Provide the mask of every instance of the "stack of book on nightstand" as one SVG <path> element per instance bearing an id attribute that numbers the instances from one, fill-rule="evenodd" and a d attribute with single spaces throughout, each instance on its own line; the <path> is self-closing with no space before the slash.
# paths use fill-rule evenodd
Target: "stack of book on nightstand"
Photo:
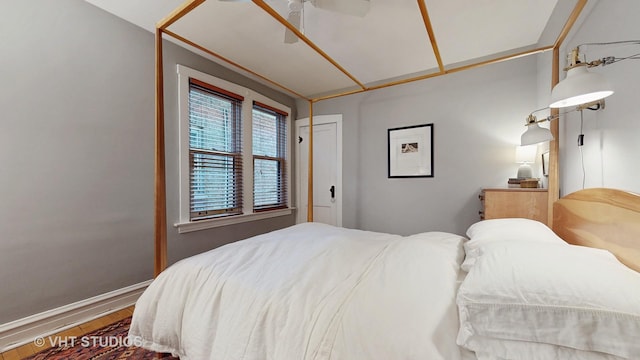
<path id="1" fill-rule="evenodd" d="M 520 186 L 521 181 L 525 179 L 526 178 L 509 178 L 508 181 L 508 187 L 511 188 L 519 188 Z"/>
<path id="2" fill-rule="evenodd" d="M 533 178 L 509 178 L 508 181 L 508 187 L 511 188 L 537 188 L 539 185 L 539 179 Z"/>

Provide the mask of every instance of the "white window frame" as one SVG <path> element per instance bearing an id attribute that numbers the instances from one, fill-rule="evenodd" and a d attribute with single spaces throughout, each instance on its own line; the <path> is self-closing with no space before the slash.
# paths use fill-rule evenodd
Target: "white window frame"
<path id="1" fill-rule="evenodd" d="M 253 212 L 253 163 L 252 140 L 252 118 L 253 102 L 256 101 L 291 114 L 290 108 L 252 90 L 185 66 L 177 64 L 178 84 L 179 140 L 179 197 L 180 219 L 173 225 L 178 228 L 178 233 L 183 233 L 240 223 L 280 216 L 290 215 L 293 210 L 291 203 L 291 115 L 286 116 L 286 156 L 287 208 L 274 210 Z M 224 217 L 190 221 L 189 142 L 189 81 L 191 77 L 244 97 L 242 104 L 242 127 L 243 179 L 243 214 Z"/>

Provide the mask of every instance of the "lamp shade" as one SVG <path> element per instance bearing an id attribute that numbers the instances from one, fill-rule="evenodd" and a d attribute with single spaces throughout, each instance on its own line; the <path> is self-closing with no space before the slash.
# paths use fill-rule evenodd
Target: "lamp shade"
<path id="1" fill-rule="evenodd" d="M 516 159 L 516 163 L 522 163 L 520 164 L 529 163 L 534 163 L 536 158 L 537 152 L 537 145 L 528 145 L 526 146 L 516 146 L 516 153 L 515 155 Z"/>
<path id="2" fill-rule="evenodd" d="M 611 85 L 603 75 L 587 71 L 586 63 L 572 67 L 568 70 L 566 78 L 555 86 L 552 91 L 551 98 L 550 108 L 559 108 L 575 106 L 599 100 L 611 95 L 614 91 Z"/>
<path id="3" fill-rule="evenodd" d="M 536 122 L 527 126 L 527 130 L 522 134 L 521 139 L 521 146 L 536 144 L 542 142 L 549 141 L 554 139 L 552 134 L 550 130 L 545 128 L 540 127 Z"/>

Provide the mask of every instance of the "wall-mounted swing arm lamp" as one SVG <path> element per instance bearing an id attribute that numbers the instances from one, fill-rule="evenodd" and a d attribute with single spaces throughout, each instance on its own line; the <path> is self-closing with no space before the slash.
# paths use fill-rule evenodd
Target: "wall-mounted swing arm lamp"
<path id="1" fill-rule="evenodd" d="M 625 57 L 620 58 L 609 56 L 589 62 L 580 59 L 585 57 L 580 52 L 580 46 L 596 46 L 619 45 L 625 44 L 630 45 L 640 45 L 640 40 L 623 41 L 598 43 L 587 43 L 579 45 L 570 52 L 568 59 L 568 66 L 564 69 L 567 73 L 566 78 L 556 85 L 552 91 L 550 108 L 561 108 L 575 106 L 603 99 L 613 94 L 614 90 L 608 80 L 601 74 L 590 72 L 587 69 L 592 67 L 609 65 L 623 60 L 632 59 L 640 59 L 640 53 Z"/>
<path id="2" fill-rule="evenodd" d="M 547 107 L 533 111 L 527 118 L 525 125 L 527 129 L 521 136 L 521 146 L 531 145 L 539 143 L 553 140 L 554 138 L 550 130 L 547 128 L 540 127 L 539 124 L 548 121 L 559 119 L 560 116 L 573 111 L 581 111 L 586 109 L 591 110 L 602 110 L 605 106 L 605 99 L 599 100 L 579 105 L 575 108 L 556 115 L 551 115 L 538 120 L 534 113 L 548 109 Z"/>
<path id="3" fill-rule="evenodd" d="M 539 126 L 539 123 L 553 120 L 559 116 L 549 116 L 545 118 L 538 120 L 536 116 L 532 113 L 545 109 L 541 109 L 533 112 L 527 117 L 526 122 L 527 130 L 521 136 L 521 146 L 531 145 L 543 142 L 550 141 L 554 139 L 552 134 L 550 130 Z"/>

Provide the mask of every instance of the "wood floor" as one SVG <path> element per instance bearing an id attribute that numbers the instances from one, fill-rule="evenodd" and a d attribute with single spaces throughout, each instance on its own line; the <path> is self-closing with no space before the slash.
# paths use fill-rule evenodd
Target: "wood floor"
<path id="1" fill-rule="evenodd" d="M 133 314 L 133 306 L 121 310 L 113 313 L 112 313 L 88 322 L 52 335 L 52 337 L 79 337 L 123 319 Z M 38 347 L 32 342 L 0 354 L 0 360 L 17 360 L 25 358 L 46 349 L 46 347 Z"/>

